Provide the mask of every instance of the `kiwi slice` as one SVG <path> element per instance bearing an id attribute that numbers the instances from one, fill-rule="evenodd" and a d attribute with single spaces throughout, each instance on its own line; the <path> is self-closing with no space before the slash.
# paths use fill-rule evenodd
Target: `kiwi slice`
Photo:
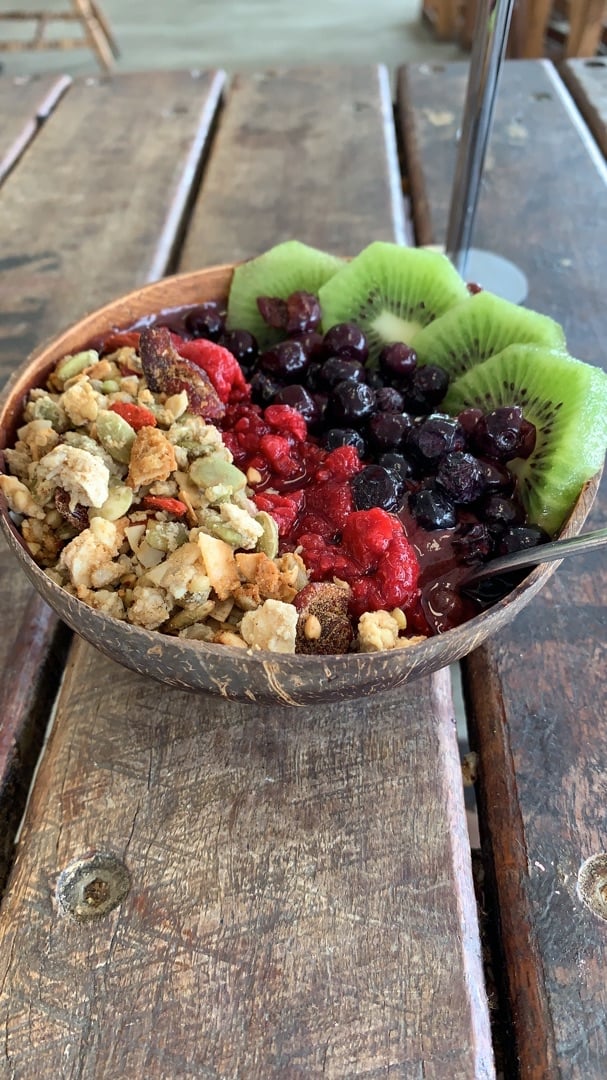
<path id="1" fill-rule="evenodd" d="M 276 245 L 263 254 L 237 266 L 234 272 L 229 296 L 227 312 L 227 326 L 231 329 L 245 329 L 252 333 L 262 345 L 277 341 L 282 335 L 268 326 L 259 312 L 256 300 L 261 296 L 287 299 L 293 292 L 303 290 L 317 295 L 322 285 L 343 266 L 343 260 L 295 240 L 291 240 Z"/>
<path id="2" fill-rule="evenodd" d="M 384 345 L 394 342 L 402 342 L 413 345 L 422 328 L 447 311 L 455 304 L 469 298 L 466 285 L 447 258 L 441 253 L 378 241 L 371 244 L 329 280 L 321 289 L 319 295 L 323 315 L 322 324 L 325 331 L 339 322 L 355 322 L 365 331 L 370 351 L 370 363 L 374 362 Z"/>
<path id="3" fill-rule="evenodd" d="M 470 368 L 496 354 L 512 344 L 544 345 L 548 348 L 564 351 L 566 347 L 565 336 L 561 326 L 548 317 L 518 306 L 488 292 L 483 291 L 471 297 L 463 304 L 457 305 L 423 329 L 415 339 L 415 348 L 419 364 L 433 363 L 445 369 L 454 380 Z"/>
<path id="4" fill-rule="evenodd" d="M 561 353 L 537 346 L 511 345 L 503 351 L 470 369 L 450 386 L 442 407 L 454 415 L 469 406 L 486 410 L 515 404 L 522 407 L 525 418 L 537 427 L 536 447 L 528 460 L 518 458 L 508 463 L 508 467 L 518 478 L 520 494 L 530 521 L 541 526 L 550 534 L 555 534 L 570 511 L 583 486 L 602 466 L 607 448 L 607 376 L 599 369 Z"/>

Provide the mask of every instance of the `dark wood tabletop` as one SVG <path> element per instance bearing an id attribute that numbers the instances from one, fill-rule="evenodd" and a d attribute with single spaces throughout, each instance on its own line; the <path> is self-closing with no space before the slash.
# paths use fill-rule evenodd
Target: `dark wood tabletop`
<path id="1" fill-rule="evenodd" d="M 607 762 L 605 569 L 599 553 L 563 567 L 513 625 L 467 659 L 461 673 L 472 747 L 478 755 L 477 795 L 481 850 L 470 852 L 450 669 L 370 700 L 300 710 L 242 705 L 160 686 L 119 666 L 67 631 L 35 595 L 3 546 L 0 553 L 2 708 L 0 712 L 0 1015 L 2 1074 L 11 1077 L 377 1078 L 605 1077 L 607 1055 L 607 855 L 596 863 L 596 910 L 583 903 L 577 884 L 581 865 L 606 851 Z M 401 70 L 394 105 L 386 71 L 368 68 L 280 70 L 228 79 L 219 72 L 156 72 L 98 78 L 0 79 L 3 126 L 0 135 L 0 362 L 3 379 L 39 343 L 109 298 L 166 274 L 246 258 L 290 236 L 348 256 L 375 238 L 423 244 L 443 241 L 467 66 L 422 64 Z M 569 61 L 561 71 L 544 61 L 508 61 L 502 81 L 475 236 L 476 246 L 499 252 L 520 265 L 530 282 L 529 305 L 562 321 L 573 354 L 604 365 L 607 179 L 605 156 L 606 61 Z M 102 861 L 122 901 L 96 920 L 74 916 L 70 874 L 88 881 Z M 607 502 L 601 493 L 589 524 L 605 524 Z"/>

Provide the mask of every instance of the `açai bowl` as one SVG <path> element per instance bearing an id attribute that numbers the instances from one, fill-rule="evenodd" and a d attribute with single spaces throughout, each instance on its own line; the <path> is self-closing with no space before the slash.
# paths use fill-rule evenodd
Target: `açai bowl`
<path id="1" fill-rule="evenodd" d="M 4 389 L 0 411 L 2 526 L 9 545 L 36 589 L 68 625 L 113 660 L 170 685 L 247 702 L 303 705 L 359 697 L 388 690 L 460 659 L 513 618 L 541 588 L 556 566 L 540 563 L 543 541 L 580 532 L 594 498 L 607 444 L 607 376 L 568 355 L 562 329 L 549 318 L 511 305 L 461 280 L 442 254 L 375 243 L 348 263 L 291 241 L 247 263 L 179 275 L 137 290 L 93 313 L 34 353 Z M 525 547 L 537 548 L 537 567 L 497 599 L 459 587 L 471 569 L 494 556 Z"/>

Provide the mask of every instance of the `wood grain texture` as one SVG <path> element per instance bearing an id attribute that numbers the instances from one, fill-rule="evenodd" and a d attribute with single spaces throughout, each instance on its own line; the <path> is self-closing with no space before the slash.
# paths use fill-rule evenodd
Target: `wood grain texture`
<path id="1" fill-rule="evenodd" d="M 148 76 L 125 75 L 119 79 L 89 78 L 75 81 L 36 138 L 34 146 L 3 185 L 0 197 L 0 229 L 4 240 L 0 263 L 6 331 L 0 343 L 0 373 L 6 374 L 18 359 L 24 359 L 35 345 L 106 300 L 166 272 L 187 205 L 223 83 L 222 75 L 158 72 Z"/>
<path id="2" fill-rule="evenodd" d="M 468 872 L 469 850 L 460 804 L 460 773 L 446 673 L 413 695 L 381 698 L 372 716 L 355 705 L 310 710 L 307 714 L 207 702 L 204 698 L 155 688 L 79 644 L 74 648 L 49 744 L 36 784 L 0 929 L 0 1016 L 5 1033 L 5 1067 L 23 1078 L 43 1075 L 225 1077 L 406 1076 L 479 1080 L 493 1075 L 482 997 L 482 981 Z M 83 925 L 55 913 L 52 884 L 67 862 L 95 848 L 115 852 L 129 868 L 133 887 L 120 908 L 105 919 Z"/>
<path id="3" fill-rule="evenodd" d="M 559 71 L 584 119 L 604 156 L 607 157 L 607 58 L 596 57 L 590 60 L 568 60 L 560 67 Z"/>
<path id="4" fill-rule="evenodd" d="M 0 79 L 0 113 L 3 119 L 0 140 L 0 183 L 10 171 L 34 137 L 41 124 L 46 120 L 71 81 L 68 76 L 50 76 L 26 76 L 10 79 Z"/>
<path id="5" fill-rule="evenodd" d="M 0 972 L 8 1062 L 21 1078 L 60 1071 L 102 1076 L 348 1077 L 353 1075 L 483 1079 L 494 1075 L 455 730 L 444 672 L 438 681 L 420 680 L 407 691 L 361 703 L 293 711 L 229 704 L 149 684 L 78 641 L 72 654 L 49 747 L 36 780 L 0 925 Z M 281 169 L 260 164 L 279 141 L 256 88 L 249 85 L 255 107 L 238 106 L 256 121 L 240 144 L 231 137 L 232 169 L 219 188 L 212 161 L 191 221 L 198 241 L 186 244 L 185 264 L 195 251 L 219 259 L 227 221 L 243 200 L 241 178 L 254 166 L 271 189 L 274 211 L 262 229 L 248 207 L 240 223 L 253 219 L 239 242 L 267 247 L 295 228 L 303 239 L 318 242 L 318 194 L 298 207 Z M 374 154 L 365 155 L 365 183 L 323 186 L 323 210 L 337 251 L 394 233 L 393 207 L 387 198 L 392 164 L 386 153 L 382 99 L 375 76 L 337 72 L 325 78 L 323 92 L 332 102 L 334 157 L 345 163 L 352 149 L 350 118 L 353 100 L 372 116 Z M 53 909 L 53 879 L 67 862 L 94 847 L 112 850 L 125 860 L 134 882 L 130 896 L 108 920 L 87 927 L 59 918 Z M 296 74 L 294 99 L 285 75 L 279 76 L 285 102 L 304 100 L 324 132 L 317 87 Z M 299 191 L 319 185 L 319 162 L 309 149 L 299 160 Z M 360 99 L 360 84 L 376 90 Z M 331 141 L 324 134 L 315 153 Z"/>
<path id="6" fill-rule="evenodd" d="M 92 78 L 75 83 L 59 101 L 62 80 L 0 80 L 0 98 L 7 121 L 5 149 L 14 144 L 17 118 L 23 132 L 27 107 L 30 122 L 51 113 L 51 102 L 59 102 L 45 127 L 38 125 L 36 137 L 0 190 L 0 225 L 4 243 L 0 259 L 1 307 L 0 367 L 3 379 L 31 348 L 92 306 L 164 269 L 176 239 L 222 83 L 221 77 L 183 74 L 126 77 L 115 85 Z M 0 668 L 4 673 L 2 691 L 6 704 L 0 719 L 0 828 L 3 839 L 0 879 L 5 876 L 14 837 L 60 674 L 65 631 L 43 602 L 34 597 L 2 539 L 0 550 L 0 602 L 6 619 L 0 641 Z M 127 141 L 130 130 L 137 133 L 136 153 Z"/>
<path id="7" fill-rule="evenodd" d="M 536 1079 L 555 1076 L 603 1078 L 607 1056 L 607 996 L 603 975 L 607 958 L 605 927 L 581 902 L 576 891 L 578 868 L 587 857 L 604 849 L 603 831 L 607 768 L 605 669 L 607 648 L 606 575 L 604 560 L 591 556 L 574 566 L 563 565 L 544 590 L 507 630 L 465 662 L 465 683 L 475 746 L 480 756 L 480 824 L 492 861 L 521 1076 Z M 598 363 L 605 362 L 605 314 L 601 294 L 607 268 L 603 233 L 596 223 L 606 220 L 607 192 L 603 162 L 566 91 L 547 65 L 520 64 L 506 67 L 475 242 L 512 258 L 529 275 L 529 305 L 554 314 L 565 325 L 571 350 Z M 424 70 L 413 69 L 405 77 L 418 109 L 418 123 L 405 120 L 418 148 L 417 183 L 425 185 L 426 202 L 420 227 L 433 235 L 445 219 L 453 151 L 453 128 L 432 126 L 431 117 L 441 96 L 455 101 L 463 85 L 462 70 L 435 71 L 431 81 Z M 606 523 L 604 486 L 588 526 Z"/>
<path id="8" fill-rule="evenodd" d="M 299 71 L 277 71 L 236 77 L 231 85 L 218 135 L 214 143 L 203 187 L 194 210 L 180 265 L 184 270 L 244 259 L 265 251 L 271 243 L 294 238 L 338 254 L 353 255 L 373 239 L 405 239 L 402 190 L 396 151 L 389 84 L 385 70 L 366 68 L 313 68 Z"/>

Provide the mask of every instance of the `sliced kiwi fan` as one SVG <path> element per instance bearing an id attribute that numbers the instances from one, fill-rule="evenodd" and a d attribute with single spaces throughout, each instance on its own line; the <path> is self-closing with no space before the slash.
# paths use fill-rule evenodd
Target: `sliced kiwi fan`
<path id="1" fill-rule="evenodd" d="M 441 253 L 378 241 L 371 244 L 327 281 L 320 290 L 319 296 L 322 312 L 322 326 L 325 331 L 337 323 L 354 322 L 365 331 L 370 351 L 370 363 L 374 362 L 384 345 L 397 341 L 413 345 L 422 328 L 457 304 L 470 298 L 467 287 L 448 259 Z"/>
<path id="2" fill-rule="evenodd" d="M 468 407 L 478 407 L 484 411 L 501 406 L 520 404 L 526 418 L 536 426 L 537 438 L 535 449 L 528 459 L 514 459 L 507 466 L 519 478 L 519 490 L 530 521 L 541 526 L 550 534 L 555 534 L 570 511 L 583 486 L 602 466 L 607 448 L 607 374 L 564 353 L 536 346 L 512 345 L 466 372 L 450 386 L 442 407 L 453 415 Z"/>
<path id="3" fill-rule="evenodd" d="M 454 380 L 470 368 L 514 344 L 544 345 L 549 348 L 564 351 L 566 347 L 565 336 L 561 326 L 548 317 L 518 306 L 491 293 L 483 291 L 454 307 L 420 331 L 415 340 L 415 349 L 419 364 L 432 363 L 444 368 Z"/>
<path id="4" fill-rule="evenodd" d="M 317 295 L 322 285 L 344 265 L 341 259 L 295 240 L 278 244 L 263 254 L 236 267 L 230 290 L 227 313 L 227 327 L 234 329 L 245 329 L 254 334 L 261 346 L 276 341 L 283 335 L 269 327 L 263 319 L 257 305 L 257 297 L 275 297 L 286 299 L 295 291 L 303 290 Z"/>

